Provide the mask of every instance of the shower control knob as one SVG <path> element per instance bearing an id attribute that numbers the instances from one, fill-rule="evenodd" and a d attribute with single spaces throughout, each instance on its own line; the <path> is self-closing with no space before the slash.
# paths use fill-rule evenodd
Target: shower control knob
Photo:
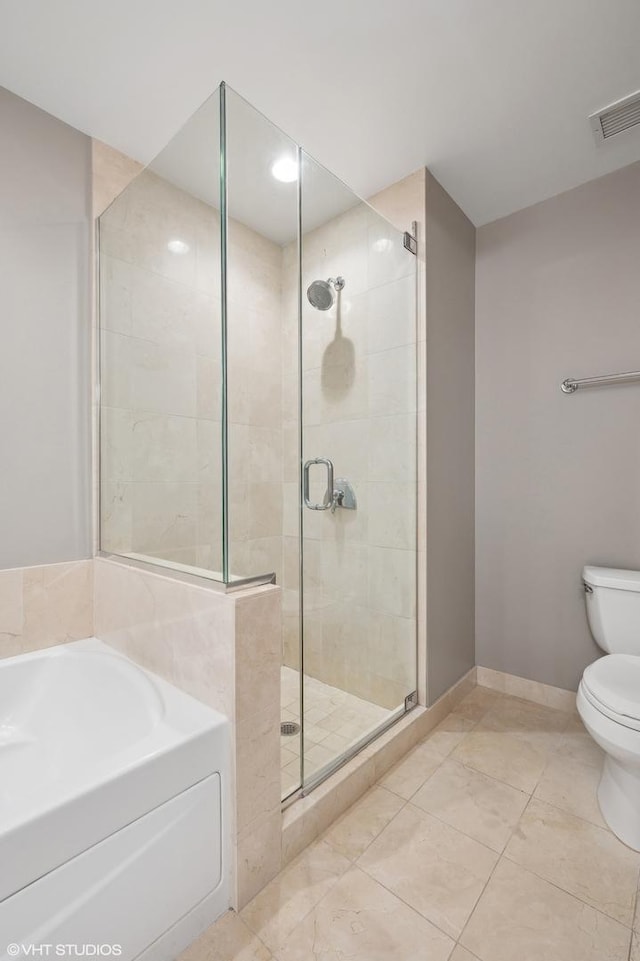
<path id="1" fill-rule="evenodd" d="M 330 507 L 332 513 L 334 513 L 338 507 L 349 510 L 355 510 L 357 507 L 357 502 L 355 492 L 350 482 L 345 478 L 340 477 L 336 479 L 332 495 Z"/>

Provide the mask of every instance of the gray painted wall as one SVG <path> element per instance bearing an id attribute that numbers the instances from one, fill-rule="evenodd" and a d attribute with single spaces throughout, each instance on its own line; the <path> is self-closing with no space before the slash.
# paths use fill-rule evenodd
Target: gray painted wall
<path id="1" fill-rule="evenodd" d="M 478 234 L 477 279 L 477 538 L 477 660 L 480 665 L 574 690 L 585 666 L 599 655 L 586 622 L 579 572 L 585 563 L 640 569 L 640 386 L 605 388 L 563 396 L 558 385 L 567 376 L 581 377 L 640 368 L 640 164 L 636 164 L 479 229 Z"/>
<path id="2" fill-rule="evenodd" d="M 475 228 L 435 179 L 427 172 L 426 192 L 425 242 L 426 268 L 427 381 L 427 678 L 428 700 L 430 704 L 475 664 L 474 649 L 474 362 Z"/>
<path id="3" fill-rule="evenodd" d="M 90 556 L 90 326 L 89 295 L 90 139 L 0 87 L 0 381 L 0 568 L 41 564 Z"/>

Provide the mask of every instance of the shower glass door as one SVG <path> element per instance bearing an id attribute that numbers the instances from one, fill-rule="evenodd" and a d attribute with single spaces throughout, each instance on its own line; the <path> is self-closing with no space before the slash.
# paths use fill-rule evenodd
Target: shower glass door
<path id="1" fill-rule="evenodd" d="M 301 784 L 308 788 L 402 713 L 416 686 L 416 258 L 404 245 L 404 236 L 325 169 L 302 152 L 300 195 L 301 229 L 301 273 L 299 327 L 301 490 L 300 504 L 302 711 Z"/>

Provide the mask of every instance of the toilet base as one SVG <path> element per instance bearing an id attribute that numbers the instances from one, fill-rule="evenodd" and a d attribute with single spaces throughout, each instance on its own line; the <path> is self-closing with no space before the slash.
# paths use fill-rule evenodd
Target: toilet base
<path id="1" fill-rule="evenodd" d="M 606 755 L 602 774 L 597 794 L 602 815 L 610 829 L 621 841 L 634 850 L 640 852 L 640 769 L 623 766 L 610 755 Z"/>

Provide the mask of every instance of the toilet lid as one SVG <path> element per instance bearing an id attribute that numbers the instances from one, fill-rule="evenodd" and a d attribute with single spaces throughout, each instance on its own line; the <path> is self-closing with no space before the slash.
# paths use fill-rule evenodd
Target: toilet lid
<path id="1" fill-rule="evenodd" d="M 626 718 L 636 721 L 640 720 L 640 656 L 621 654 L 611 654 L 601 658 L 586 668 L 583 675 L 583 683 L 591 697 L 601 704 L 607 714 L 619 715 L 621 719 Z"/>

